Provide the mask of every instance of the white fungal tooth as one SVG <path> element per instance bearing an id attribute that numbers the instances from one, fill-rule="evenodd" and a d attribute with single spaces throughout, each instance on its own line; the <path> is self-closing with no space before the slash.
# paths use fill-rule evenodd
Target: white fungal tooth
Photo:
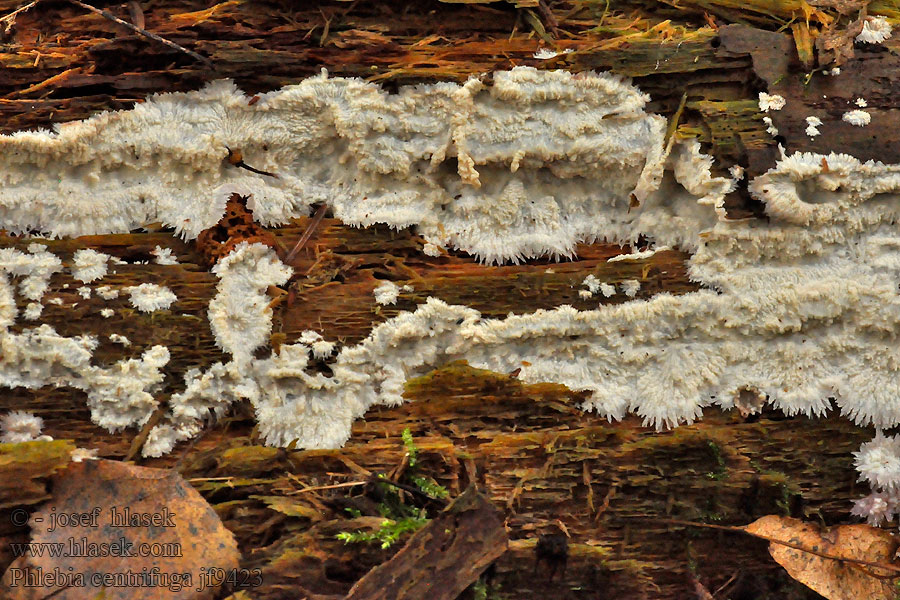
<path id="1" fill-rule="evenodd" d="M 16 443 L 32 441 L 40 438 L 43 425 L 43 419 L 25 411 L 12 411 L 3 416 L 0 420 L 0 443 Z"/>
<path id="2" fill-rule="evenodd" d="M 168 309 L 177 299 L 174 293 L 166 287 L 150 283 L 146 283 L 136 286 L 132 286 L 129 290 L 131 305 L 142 312 L 151 312 L 163 309 Z"/>
<path id="3" fill-rule="evenodd" d="M 769 110 L 781 110 L 786 104 L 785 98 L 776 94 L 771 95 L 765 92 L 759 92 L 759 99 L 758 104 L 760 109 L 764 112 L 769 112 Z"/>
<path id="4" fill-rule="evenodd" d="M 386 305 L 395 304 L 399 296 L 401 289 L 397 285 L 390 281 L 384 281 L 378 286 L 373 291 L 376 302 L 381 305 Z"/>
<path id="5" fill-rule="evenodd" d="M 173 254 L 171 248 L 162 248 L 158 245 L 151 252 L 154 256 L 154 263 L 161 265 L 174 265 L 178 264 L 177 258 Z"/>
<path id="6" fill-rule="evenodd" d="M 75 252 L 73 256 L 73 261 L 72 274 L 74 278 L 85 283 L 89 283 L 102 278 L 107 274 L 108 269 L 107 262 L 111 257 L 107 255 L 91 249 L 82 249 Z"/>
<path id="7" fill-rule="evenodd" d="M 640 282 L 637 280 L 630 279 L 632 280 L 624 280 L 621 284 L 621 286 L 625 295 L 631 298 L 635 297 L 641 286 Z"/>
<path id="8" fill-rule="evenodd" d="M 842 120 L 852 125 L 862 127 L 869 124 L 871 120 L 871 115 L 865 111 L 859 110 L 854 110 L 846 112 L 842 116 Z"/>

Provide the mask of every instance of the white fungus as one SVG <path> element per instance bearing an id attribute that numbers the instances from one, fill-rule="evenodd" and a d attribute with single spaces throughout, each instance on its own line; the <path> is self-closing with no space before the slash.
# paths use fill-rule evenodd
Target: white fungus
<path id="1" fill-rule="evenodd" d="M 614 285 L 606 283 L 600 283 L 600 290 L 604 297 L 608 298 L 613 296 L 617 293 Z"/>
<path id="2" fill-rule="evenodd" d="M 854 102 L 858 107 L 864 108 L 868 106 L 868 104 L 866 100 L 862 98 L 856 98 Z"/>
<path id="3" fill-rule="evenodd" d="M 600 289 L 601 284 L 594 274 L 590 274 L 586 276 L 582 283 L 583 286 L 587 287 L 587 291 L 589 296 L 597 293 Z"/>
<path id="4" fill-rule="evenodd" d="M 630 298 L 634 298 L 639 290 L 641 286 L 640 281 L 632 279 L 621 281 L 622 289 L 626 296 Z"/>
<path id="5" fill-rule="evenodd" d="M 313 356 L 318 359 L 322 359 L 326 358 L 332 354 L 335 347 L 335 343 L 322 340 L 311 343 L 311 347 L 313 352 Z"/>
<path id="6" fill-rule="evenodd" d="M 84 283 L 89 283 L 100 279 L 106 275 L 108 270 L 107 261 L 111 258 L 110 256 L 91 249 L 82 249 L 74 252 L 73 259 L 72 274 L 74 278 Z"/>
<path id="7" fill-rule="evenodd" d="M 89 299 L 91 296 L 91 288 L 86 286 L 82 286 L 78 288 L 77 287 L 76 292 L 84 299 Z"/>
<path id="8" fill-rule="evenodd" d="M 42 418 L 25 411 L 12 411 L 3 416 L 0 420 L 0 443 L 18 443 L 32 441 L 38 439 L 41 435 L 43 424 Z"/>
<path id="9" fill-rule="evenodd" d="M 818 117 L 814 116 L 810 116 L 805 119 L 807 124 L 806 133 L 808 136 L 813 137 L 820 135 L 820 132 L 817 127 L 822 125 L 822 121 Z"/>
<path id="10" fill-rule="evenodd" d="M 171 248 L 162 248 L 157 245 L 154 250 L 150 251 L 153 256 L 154 254 L 154 263 L 161 265 L 174 265 L 178 264 L 177 258 L 173 254 Z"/>
<path id="11" fill-rule="evenodd" d="M 166 287 L 150 283 L 146 283 L 136 286 L 129 287 L 130 299 L 132 306 L 143 312 L 152 312 L 157 310 L 168 309 L 177 299 L 176 295 Z"/>
<path id="12" fill-rule="evenodd" d="M 42 313 L 43 307 L 40 303 L 36 302 L 31 302 L 26 305 L 25 311 L 24 309 L 23 313 L 23 317 L 27 320 L 37 320 Z"/>
<path id="13" fill-rule="evenodd" d="M 735 181 L 739 181 L 743 179 L 745 175 L 744 168 L 740 165 L 736 164 L 729 167 L 729 172 Z"/>
<path id="14" fill-rule="evenodd" d="M 46 250 L 46 246 L 39 244 L 31 244 L 28 248 L 28 255 L 14 248 L 0 248 L 0 273 L 5 273 L 11 276 L 20 278 L 19 291 L 25 297 L 36 302 L 40 301 L 49 286 L 50 279 L 53 274 L 62 270 L 62 263 L 59 258 Z"/>
<path id="15" fill-rule="evenodd" d="M 126 336 L 116 333 L 111 333 L 108 337 L 111 342 L 120 344 L 126 347 L 130 346 L 131 344 L 130 340 Z"/>
<path id="16" fill-rule="evenodd" d="M 110 318 L 115 315 L 115 311 L 112 309 L 108 308 L 104 308 L 99 311 L 102 317 L 105 318 Z"/>
<path id="17" fill-rule="evenodd" d="M 518 69 L 496 75 L 491 87 L 477 81 L 402 89 L 395 96 L 357 80 L 317 78 L 265 96 L 252 107 L 230 84 L 212 84 L 200 92 L 157 97 L 133 109 L 65 126 L 55 135 L 36 133 L 0 137 L 0 226 L 33 223 L 58 236 L 127 229 L 151 212 L 189 237 L 218 220 L 227 190 L 239 184 L 250 186 L 265 225 L 307 212 L 311 202 L 327 202 L 347 224 L 413 226 L 432 244 L 465 249 L 488 261 L 567 255 L 576 240 L 604 239 L 625 245 L 643 234 L 657 243 L 693 250 L 688 273 L 701 289 L 680 295 L 665 294 L 585 311 L 566 306 L 496 319 L 433 298 L 380 324 L 358 344 L 330 350 L 330 375 L 315 369 L 311 359 L 326 355 L 321 335 L 310 331 L 262 359 L 252 354 L 271 334 L 271 311 L 264 289 L 285 282 L 291 273 L 266 246 L 243 244 L 216 265 L 219 286 L 208 315 L 217 342 L 232 358 L 185 374 L 183 390 L 170 396 L 170 413 L 152 431 L 144 455 L 163 453 L 199 432 L 210 411 L 222 415 L 233 402 L 251 403 L 265 443 L 310 448 L 336 447 L 346 442 L 353 422 L 373 406 L 401 404 L 406 379 L 457 359 L 502 373 L 518 369 L 523 382 L 555 381 L 587 394 L 583 407 L 613 420 L 633 411 L 658 429 L 693 422 L 707 406 L 733 407 L 742 390 L 752 389 L 786 414 L 822 415 L 834 404 L 854 422 L 886 428 L 900 423 L 900 350 L 894 342 L 900 323 L 900 166 L 860 161 L 842 154 L 784 154 L 773 169 L 749 182 L 749 193 L 764 203 L 768 220 L 725 221 L 724 195 L 734 189 L 734 179 L 714 177 L 696 141 L 664 147 L 665 119 L 644 113 L 645 97 L 623 78 Z M 6 330 L 17 314 L 9 277 L 26 277 L 34 268 L 15 267 L 21 256 L 0 249 L 0 276 L 0 383 L 7 386 L 65 385 L 87 392 L 93 420 L 111 430 L 144 424 L 155 409 L 169 351 L 160 346 L 106 368 L 92 364 L 96 339 L 61 337 L 48 324 L 16 334 Z M 101 178 L 92 184 L 107 211 L 65 213 L 38 191 L 52 181 L 76 198 L 87 197 L 84 182 L 67 174 L 69 148 L 78 148 Z M 279 179 L 252 176 L 222 168 L 222 145 L 232 142 Z M 143 160 L 108 167 L 104 160 L 126 144 L 143 143 L 148 137 L 160 142 L 153 169 Z M 869 480 L 889 486 L 890 476 L 868 458 L 859 464 Z M 321 127 L 289 128 L 288 122 L 318 123 L 324 110 L 334 119 Z M 272 141 L 273 130 L 283 142 L 267 159 L 258 146 Z M 168 125 L 136 130 L 139 115 Z M 641 283 L 629 279 L 621 290 L 634 297 Z M 601 282 L 600 291 L 608 298 L 616 288 Z M 351 154 L 339 164 L 335 148 Z M 885 513 L 875 498 L 868 508 Z M 781 103 L 770 96 L 766 111 Z"/>
<path id="18" fill-rule="evenodd" d="M 301 334 L 299 338 L 300 343 L 310 345 L 323 338 L 318 332 L 311 330 L 304 330 Z"/>
<path id="19" fill-rule="evenodd" d="M 608 263 L 616 262 L 638 260 L 642 260 L 651 257 L 659 252 L 667 251 L 671 249 L 669 246 L 659 246 L 647 250 L 617 255 L 607 260 Z"/>
<path id="20" fill-rule="evenodd" d="M 775 111 L 783 109 L 786 103 L 785 98 L 776 94 L 771 95 L 765 92 L 759 92 L 758 101 L 758 105 L 761 111 L 765 112 L 769 112 L 770 109 Z"/>
<path id="21" fill-rule="evenodd" d="M 85 460 L 94 460 L 98 459 L 98 449 L 90 449 L 78 447 L 73 450 L 70 456 L 71 462 L 79 463 Z"/>
<path id="22" fill-rule="evenodd" d="M 892 36 L 892 27 L 885 17 L 881 16 L 868 16 L 864 22 L 862 30 L 856 37 L 856 41 L 871 44 L 880 44 Z"/>
<path id="23" fill-rule="evenodd" d="M 442 255 L 440 248 L 433 243 L 429 242 L 423 245 L 423 253 L 427 256 L 434 257 L 438 257 Z"/>
<path id="24" fill-rule="evenodd" d="M 767 126 L 767 132 L 774 137 L 778 135 L 779 133 L 778 129 L 774 125 L 772 119 L 767 116 L 762 119 Z"/>
<path id="25" fill-rule="evenodd" d="M 871 120 L 871 116 L 869 113 L 862 110 L 854 110 L 846 112 L 842 116 L 842 120 L 852 125 L 862 127 L 868 125 Z"/>
<path id="26" fill-rule="evenodd" d="M 102 299 L 109 300 L 117 298 L 119 295 L 119 290 L 112 288 L 109 286 L 100 286 L 96 288 L 96 292 Z"/>
<path id="27" fill-rule="evenodd" d="M 65 123 L 53 132 L 26 132 L 0 136 L 0 226 L 18 234 L 27 225 L 58 237 L 129 231 L 149 222 L 161 222 L 188 239 L 219 222 L 232 190 L 251 190 L 255 216 L 265 227 L 307 215 L 314 203 L 326 203 L 339 220 L 358 227 L 382 223 L 399 228 L 413 226 L 428 243 L 469 252 L 485 262 L 520 261 L 529 257 L 570 257 L 579 241 L 602 239 L 625 244 L 641 234 L 654 236 L 657 243 L 696 248 L 698 241 L 686 224 L 697 212 L 697 203 L 712 203 L 733 181 L 706 176 L 697 142 L 665 144 L 666 119 L 643 111 L 648 97 L 619 75 L 519 67 L 494 73 L 490 85 L 474 78 L 461 85 L 446 83 L 401 87 L 396 95 L 359 79 L 318 76 L 264 95 L 254 104 L 229 81 L 212 82 L 200 91 L 157 95 L 129 110 L 99 114 L 84 121 Z M 278 175 L 274 178 L 223 165 L 229 148 L 240 148 L 247 163 Z M 146 146 L 155 150 L 136 154 L 131 149 Z M 704 212 L 710 227 L 716 214 Z M 641 205 L 628 211 L 634 197 Z"/>
<path id="28" fill-rule="evenodd" d="M 579 293 L 579 297 L 582 299 L 586 300 L 590 299 L 593 295 L 591 291 L 589 290 L 580 290 Z"/>
<path id="29" fill-rule="evenodd" d="M 542 47 L 533 54 L 533 58 L 543 60 L 551 59 L 562 54 L 567 54 L 573 51 L 570 49 L 565 49 L 561 52 L 554 51 L 546 47 Z"/>
<path id="30" fill-rule="evenodd" d="M 211 270 L 219 279 L 216 296 L 210 301 L 208 313 L 211 328 L 218 346 L 232 355 L 235 361 L 241 364 L 249 360 L 256 349 L 268 343 L 272 320 L 271 300 L 266 293 L 267 287 L 285 284 L 292 274 L 292 269 L 282 263 L 272 249 L 262 244 L 241 242 Z"/>
<path id="31" fill-rule="evenodd" d="M 390 305 L 396 303 L 400 292 L 400 287 L 390 281 L 384 281 L 372 291 L 376 302 L 381 305 Z"/>

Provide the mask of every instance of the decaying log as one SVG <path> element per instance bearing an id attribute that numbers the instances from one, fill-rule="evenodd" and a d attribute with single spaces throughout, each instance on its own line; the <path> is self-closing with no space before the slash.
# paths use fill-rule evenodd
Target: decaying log
<path id="1" fill-rule="evenodd" d="M 262 569 L 263 584 L 240 592 L 255 600 L 294 599 L 298 588 L 323 597 L 342 597 L 375 566 L 403 561 L 403 555 L 368 544 L 344 544 L 336 534 L 380 523 L 372 490 L 362 484 L 374 474 L 402 474 L 409 464 L 401 433 L 409 428 L 419 452 L 419 469 L 456 496 L 474 485 L 502 512 L 510 546 L 482 581 L 503 598 L 686 598 L 698 577 L 711 591 L 725 585 L 724 597 L 809 597 L 770 560 L 762 541 L 664 523 L 661 518 L 740 525 L 764 514 L 788 514 L 831 524 L 847 521 L 850 500 L 860 495 L 850 453 L 872 435 L 835 415 L 813 419 L 770 412 L 744 417 L 709 409 L 700 423 L 657 434 L 632 416 L 613 424 L 580 410 L 583 395 L 552 384 L 524 385 L 511 373 L 489 373 L 456 362 L 407 383 L 404 406 L 375 408 L 354 425 L 352 438 L 342 450 L 279 449 L 260 446 L 249 406 L 241 406 L 193 445 L 181 444 L 173 456 L 142 461 L 149 466 L 176 466 L 199 489 L 238 538 L 244 567 Z M 472 75 L 523 65 L 550 68 L 610 70 L 628 76 L 651 97 L 649 110 L 672 118 L 684 98 L 675 136 L 698 138 L 720 172 L 739 164 L 753 177 L 774 165 L 780 142 L 787 150 L 830 151 L 835 140 L 805 135 L 805 117 L 815 115 L 838 131 L 842 150 L 860 158 L 900 162 L 896 108 L 897 37 L 878 47 L 859 47 L 842 64 L 852 79 L 806 78 L 806 73 L 833 65 L 810 65 L 803 29 L 778 30 L 791 21 L 836 31 L 853 19 L 803 2 L 698 2 L 660 3 L 548 2 L 553 27 L 538 3 L 326 2 L 308 6 L 235 0 L 213 4 L 187 0 L 141 3 L 144 28 L 210 59 L 214 69 L 176 49 L 145 39 L 71 3 L 46 0 L 0 24 L 0 131 L 7 133 L 84 118 L 99 111 L 128 108 L 153 93 L 197 89 L 210 79 L 231 78 L 248 94 L 270 91 L 327 68 L 332 75 L 364 77 L 388 87 L 435 80 L 462 81 Z M 366 337 L 373 326 L 434 296 L 497 317 L 567 304 L 581 309 L 625 301 L 625 297 L 582 299 L 578 288 L 589 273 L 609 282 L 640 280 L 639 298 L 696 291 L 685 270 L 685 252 L 669 250 L 641 260 L 607 263 L 608 258 L 629 250 L 600 243 L 579 245 L 572 261 L 531 260 L 522 265 L 486 266 L 457 251 L 431 258 L 420 251 L 424 241 L 409 230 L 354 229 L 326 216 L 290 263 L 299 276 L 280 292 L 270 345 L 292 343 L 308 328 L 350 345 Z M 173 311 L 136 312 L 124 296 L 110 301 L 82 297 L 68 272 L 54 275 L 42 317 L 62 335 L 98 335 L 97 362 L 118 360 L 123 348 L 108 338 L 113 331 L 129 339 L 133 356 L 158 343 L 170 348 L 166 394 L 176 391 L 189 367 L 203 368 L 226 358 L 214 342 L 205 311 L 218 283 L 203 248 L 148 225 L 148 231 L 42 242 L 68 266 L 77 249 L 92 248 L 127 261 L 103 280 L 108 285 L 165 284 L 180 298 Z M 0 446 L 0 510 L 32 509 L 46 497 L 46 483 L 74 446 L 96 448 L 104 458 L 130 457 L 136 431 L 111 434 L 91 423 L 83 393 L 72 389 L 13 389 L 0 394 L 0 411 L 28 410 L 44 418 L 46 433 L 61 441 Z M 533 570 L 539 536 L 563 532 L 568 542 L 568 567 L 552 579 Z M 725 201 L 732 218 L 760 217 L 762 210 L 746 191 L 746 178 Z M 763 89 L 789 98 L 788 109 L 770 115 L 780 134 L 769 135 L 756 99 Z M 268 231 L 280 249 L 293 249 L 310 224 L 310 217 Z M 875 130 L 841 124 L 841 116 L 858 96 L 867 99 Z M 384 280 L 413 285 L 392 307 L 374 304 L 371 290 Z M 25 538 L 26 529 L 0 518 L 0 547 Z M 150 252 L 157 246 L 172 249 L 180 264 L 154 265 Z M 870 2 L 869 12 L 900 18 L 895 2 Z M 2 235 L 0 247 L 26 248 L 31 238 Z M 533 58 L 540 47 L 571 51 L 547 60 Z M 104 5 L 105 10 L 130 21 L 128 5 Z M 0 14 L 19 8 L 18 1 L 0 0 Z M 113 318 L 100 317 L 100 308 L 114 308 Z M 0 552 L 0 571 L 12 559 Z M 419 535 L 442 523 L 439 515 Z"/>

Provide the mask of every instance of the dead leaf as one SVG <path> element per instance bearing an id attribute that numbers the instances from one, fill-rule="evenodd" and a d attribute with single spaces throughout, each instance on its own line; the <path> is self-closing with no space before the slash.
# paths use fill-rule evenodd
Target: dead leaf
<path id="1" fill-rule="evenodd" d="M 889 532 L 866 525 L 847 525 L 824 528 L 792 518 L 771 515 L 761 518 L 742 529 L 749 533 L 785 543 L 770 542 L 769 553 L 795 579 L 830 600 L 895 600 L 896 594 L 892 579 L 900 575 L 897 571 L 838 560 L 842 558 L 870 563 L 891 564 L 899 543 Z M 797 550 L 798 546 L 812 551 Z"/>
<path id="2" fill-rule="evenodd" d="M 819 54 L 818 61 L 820 66 L 831 64 L 839 66 L 855 56 L 854 47 L 855 38 L 862 31 L 866 18 L 866 10 L 864 5 L 859 17 L 841 30 L 833 25 L 824 29 L 817 38 L 815 44 Z"/>
<path id="3" fill-rule="evenodd" d="M 240 555 L 233 536 L 223 525 L 212 507 L 174 471 L 139 467 L 116 461 L 94 460 L 73 464 L 52 479 L 52 498 L 31 516 L 31 549 L 43 550 L 40 556 L 21 556 L 12 563 L 0 583 L 0 596 L 14 600 L 46 598 L 51 595 L 57 600 L 93 598 L 102 593 L 106 599 L 211 598 L 222 582 L 210 583 L 209 573 L 223 574 L 237 568 Z"/>

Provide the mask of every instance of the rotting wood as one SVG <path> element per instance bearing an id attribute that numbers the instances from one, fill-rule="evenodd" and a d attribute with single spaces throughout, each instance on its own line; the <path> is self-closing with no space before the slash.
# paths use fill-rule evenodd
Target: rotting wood
<path id="1" fill-rule="evenodd" d="M 494 506 L 471 486 L 440 514 L 412 536 L 403 548 L 389 560 L 373 569 L 354 585 L 347 596 L 346 600 L 416 600 L 427 597 L 432 600 L 453 600 L 479 577 L 489 565 L 507 550 L 506 532 Z"/>

